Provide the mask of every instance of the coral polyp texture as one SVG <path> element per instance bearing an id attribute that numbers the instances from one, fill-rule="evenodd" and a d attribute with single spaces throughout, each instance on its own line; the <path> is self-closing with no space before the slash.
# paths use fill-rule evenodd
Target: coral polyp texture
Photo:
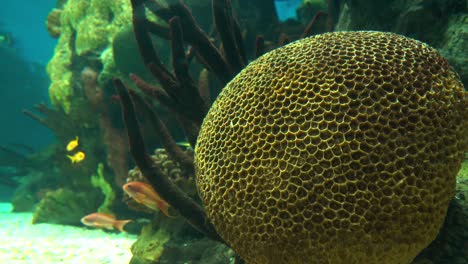
<path id="1" fill-rule="evenodd" d="M 449 202 L 455 193 L 456 176 L 468 146 L 468 98 L 458 76 L 436 50 L 418 41 L 394 34 L 379 32 L 334 32 L 300 40 L 270 52 L 251 63 L 224 88 L 204 120 L 195 149 L 195 160 L 197 185 L 208 215 L 218 232 L 247 263 L 369 263 L 408 263 L 435 238 L 444 220 Z"/>

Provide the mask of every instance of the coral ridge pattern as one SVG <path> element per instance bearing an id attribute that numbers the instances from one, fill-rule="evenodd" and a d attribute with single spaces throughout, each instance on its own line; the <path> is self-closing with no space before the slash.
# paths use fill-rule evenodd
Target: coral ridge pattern
<path id="1" fill-rule="evenodd" d="M 436 50 L 421 42 L 391 33 L 361 31 L 328 33 L 300 40 L 272 51 L 252 62 L 225 87 L 204 119 L 195 150 L 195 161 L 197 186 L 209 217 L 219 233 L 247 263 L 347 263 L 408 263 L 435 238 L 444 220 L 449 202 L 455 191 L 456 176 L 468 145 L 468 98 L 458 76 Z"/>

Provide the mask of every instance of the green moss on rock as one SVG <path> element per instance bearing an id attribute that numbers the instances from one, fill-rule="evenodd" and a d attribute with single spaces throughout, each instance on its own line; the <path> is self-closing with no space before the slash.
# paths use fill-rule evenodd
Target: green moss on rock
<path id="1" fill-rule="evenodd" d="M 124 27 L 131 24 L 131 9 L 130 2 L 125 0 L 101 1 L 103 0 L 68 0 L 64 6 L 61 16 L 61 33 L 54 54 L 47 67 L 47 71 L 51 79 L 51 84 L 49 88 L 49 94 L 51 101 L 56 107 L 60 107 L 68 114 L 70 111 L 70 106 L 74 93 L 74 87 L 78 80 L 81 69 L 74 69 L 78 57 L 85 57 L 80 60 L 86 60 L 87 56 L 96 56 L 100 59 L 100 54 L 105 50 L 110 47 L 114 36 Z M 112 56 L 107 56 L 105 60 L 100 61 L 104 69 L 110 69 L 106 64 L 113 63 Z M 108 79 L 99 78 L 100 81 L 107 81 Z M 106 76 L 111 76 L 108 72 Z"/>
<path id="2" fill-rule="evenodd" d="M 48 192 L 38 205 L 34 213 L 32 222 L 33 224 L 40 223 L 53 223 L 58 224 L 79 225 L 82 217 L 94 211 L 99 205 L 97 204 L 98 198 L 93 192 L 78 192 L 64 188 L 53 191 Z"/>
<path id="3" fill-rule="evenodd" d="M 104 165 L 100 162 L 97 169 L 96 174 L 91 176 L 91 183 L 93 187 L 99 188 L 104 196 L 104 200 L 102 204 L 98 207 L 98 212 L 111 213 L 113 213 L 112 212 L 110 208 L 112 205 L 114 201 L 116 196 L 114 191 L 110 183 L 105 179 L 104 174 Z"/>

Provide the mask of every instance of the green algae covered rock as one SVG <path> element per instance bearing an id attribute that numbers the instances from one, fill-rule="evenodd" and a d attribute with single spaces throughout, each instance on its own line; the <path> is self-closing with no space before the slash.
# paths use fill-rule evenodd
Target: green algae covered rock
<path id="1" fill-rule="evenodd" d="M 48 192 L 38 205 L 34 213 L 32 222 L 33 224 L 40 223 L 49 223 L 73 225 L 80 225 L 80 219 L 94 210 L 100 205 L 96 203 L 101 199 L 92 193 L 83 191 L 79 192 L 64 188 L 63 188 Z"/>
<path id="2" fill-rule="evenodd" d="M 131 249 L 133 256 L 129 264 L 145 264 L 168 263 L 192 263 L 215 264 L 226 264 L 233 263 L 234 257 L 234 252 L 226 246 L 202 236 L 201 234 L 196 231 L 181 217 L 173 218 L 168 218 L 159 214 L 152 222 L 144 226 L 137 241 L 132 245 Z"/>
<path id="3" fill-rule="evenodd" d="M 76 69 L 80 64 L 85 65 L 91 61 L 90 57 L 97 59 L 104 69 L 114 69 L 112 56 L 101 57 L 104 51 L 110 48 L 114 37 L 122 27 L 131 23 L 131 11 L 130 2 L 125 0 L 101 1 L 103 0 L 68 0 L 63 6 L 63 10 L 60 17 L 61 25 L 61 33 L 54 54 L 47 67 L 47 71 L 51 79 L 51 84 L 49 88 L 49 95 L 51 100 L 54 105 L 61 108 L 67 113 L 69 113 L 72 98 L 76 91 L 74 85 L 77 79 L 76 72 L 80 72 L 82 69 Z"/>
<path id="4" fill-rule="evenodd" d="M 170 239 L 169 233 L 161 229 L 155 230 L 153 224 L 148 224 L 143 228 L 139 237 L 137 241 L 132 245 L 131 250 L 133 255 L 132 259 L 130 263 L 136 264 L 137 263 L 147 264 L 148 263 L 154 263 L 158 261 L 162 253 L 164 248 L 164 244 Z"/>

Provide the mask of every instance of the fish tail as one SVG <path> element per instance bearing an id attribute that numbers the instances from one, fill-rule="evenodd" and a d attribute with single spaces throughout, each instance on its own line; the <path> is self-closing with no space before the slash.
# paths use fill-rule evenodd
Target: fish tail
<path id="1" fill-rule="evenodd" d="M 121 232 L 126 232 L 123 228 L 124 226 L 130 222 L 134 221 L 132 220 L 116 220 L 113 225 L 114 227 L 115 228 Z"/>
<path id="2" fill-rule="evenodd" d="M 158 205 L 159 209 L 168 217 L 174 217 L 170 215 L 168 211 L 169 205 L 167 202 L 161 201 Z"/>

